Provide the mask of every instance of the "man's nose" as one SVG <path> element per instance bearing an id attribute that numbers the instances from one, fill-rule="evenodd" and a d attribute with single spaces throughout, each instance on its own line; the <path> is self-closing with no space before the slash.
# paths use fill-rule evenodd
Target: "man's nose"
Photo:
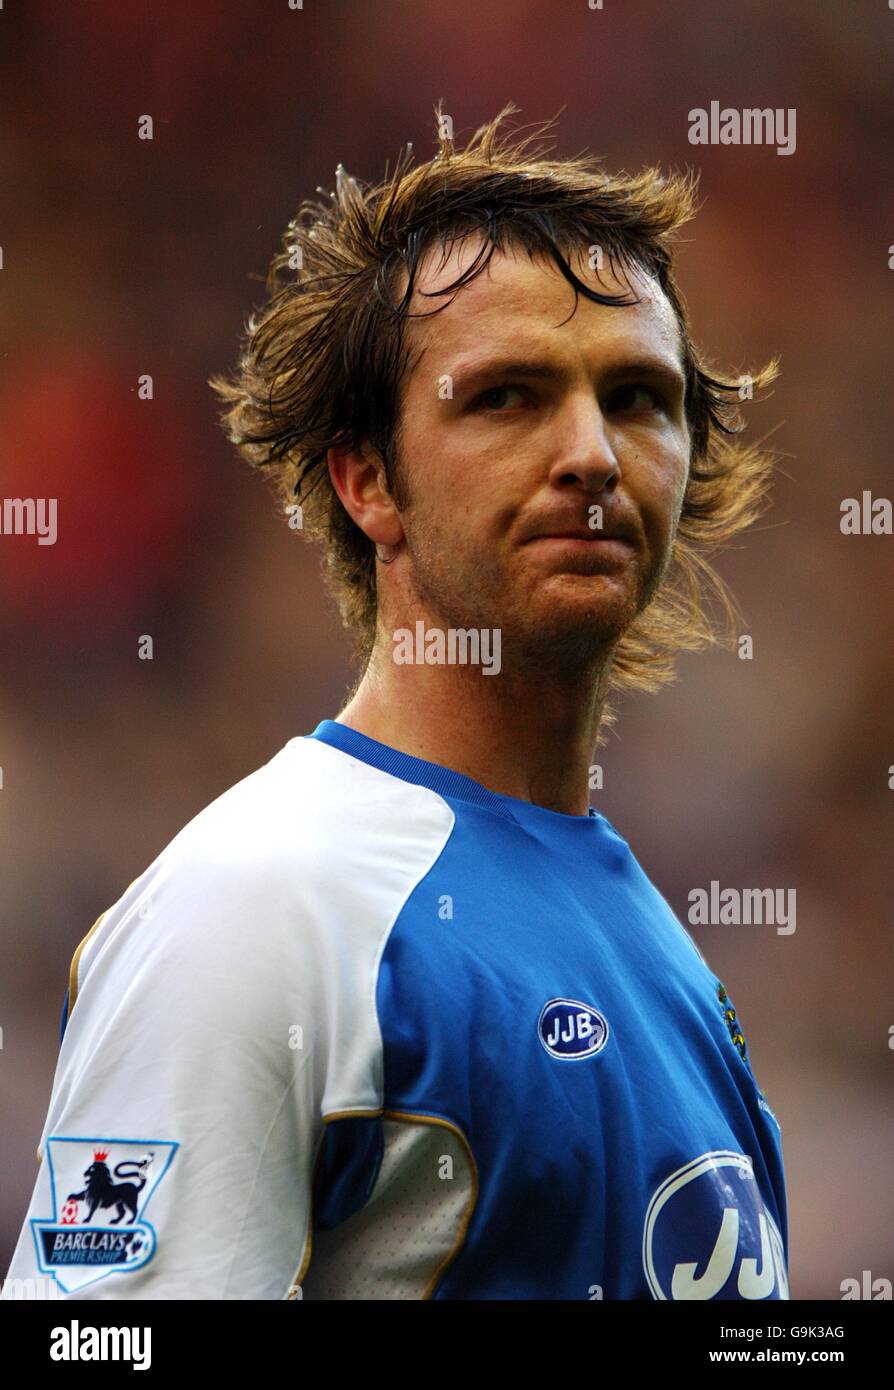
<path id="1" fill-rule="evenodd" d="M 558 424 L 555 439 L 555 456 L 550 469 L 550 480 L 555 486 L 575 482 L 594 492 L 614 488 L 621 476 L 620 465 L 611 441 L 605 418 L 598 404 L 590 396 L 572 404 Z"/>

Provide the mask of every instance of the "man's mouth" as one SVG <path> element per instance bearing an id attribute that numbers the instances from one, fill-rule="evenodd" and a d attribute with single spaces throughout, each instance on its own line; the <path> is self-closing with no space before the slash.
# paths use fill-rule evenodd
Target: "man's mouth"
<path id="1" fill-rule="evenodd" d="M 612 557 L 623 558 L 633 553 L 636 548 L 632 541 L 625 537 L 600 533 L 563 532 L 543 534 L 532 538 L 527 544 L 547 545 L 567 552 L 606 558 Z"/>
<path id="2" fill-rule="evenodd" d="M 633 548 L 632 543 L 627 537 L 600 532 L 588 531 L 564 531 L 556 533 L 545 533 L 532 539 L 537 540 L 572 540 L 587 544 L 598 543 L 611 543 L 624 545 L 629 548 Z"/>

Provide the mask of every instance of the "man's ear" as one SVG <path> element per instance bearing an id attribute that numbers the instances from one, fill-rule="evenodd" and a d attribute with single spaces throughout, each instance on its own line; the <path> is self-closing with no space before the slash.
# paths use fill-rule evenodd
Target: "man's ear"
<path id="1" fill-rule="evenodd" d="M 384 464 L 380 454 L 365 441 L 359 450 L 338 450 L 331 447 L 327 452 L 327 464 L 332 484 L 345 509 L 364 534 L 377 545 L 397 546 L 404 539 L 404 533 L 399 514 L 393 498 L 387 489 Z"/>

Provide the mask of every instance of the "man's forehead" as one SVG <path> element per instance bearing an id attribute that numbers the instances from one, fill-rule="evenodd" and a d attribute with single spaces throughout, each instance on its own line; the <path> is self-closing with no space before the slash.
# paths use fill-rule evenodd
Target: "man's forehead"
<path id="1" fill-rule="evenodd" d="M 616 272 L 605 256 L 600 270 L 589 266 L 589 246 L 569 255 L 569 263 L 584 284 L 602 294 L 620 295 L 638 302 L 626 307 L 601 306 L 580 295 L 575 310 L 575 292 L 556 265 L 541 254 L 529 255 L 526 249 L 511 245 L 504 251 L 494 250 L 487 267 L 466 284 L 444 296 L 432 293 L 449 287 L 471 267 L 482 246 L 480 238 L 468 238 L 445 253 L 439 247 L 431 248 L 420 260 L 409 311 L 412 316 L 407 323 L 408 344 L 417 352 L 416 363 L 436 352 L 441 357 L 472 351 L 492 344 L 521 346 L 536 341 L 558 345 L 559 334 L 574 342 L 628 343 L 632 346 L 662 348 L 678 366 L 682 361 L 681 337 L 675 311 L 656 280 L 638 267 Z M 397 294 L 406 289 L 407 277 L 403 271 Z"/>

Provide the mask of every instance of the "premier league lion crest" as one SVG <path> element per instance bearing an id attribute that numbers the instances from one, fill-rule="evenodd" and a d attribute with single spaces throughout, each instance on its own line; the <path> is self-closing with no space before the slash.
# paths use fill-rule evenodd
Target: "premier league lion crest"
<path id="1" fill-rule="evenodd" d="M 156 1230 L 145 1220 L 145 1210 L 171 1163 L 179 1144 L 170 1141 L 53 1137 L 47 1139 L 46 1153 L 53 1195 L 53 1215 L 47 1220 L 32 1220 L 39 1267 L 43 1273 L 52 1274 L 65 1292 L 73 1292 L 112 1273 L 132 1271 L 146 1264 L 155 1254 Z"/>

